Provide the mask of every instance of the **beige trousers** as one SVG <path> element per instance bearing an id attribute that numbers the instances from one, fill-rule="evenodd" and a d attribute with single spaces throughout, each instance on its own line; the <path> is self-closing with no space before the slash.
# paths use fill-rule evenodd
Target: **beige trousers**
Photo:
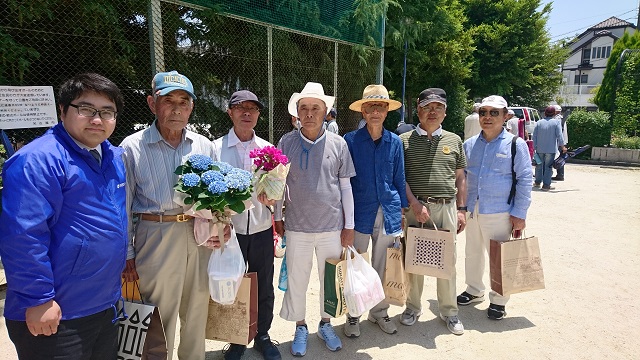
<path id="1" fill-rule="evenodd" d="M 437 278 L 437 296 L 440 315 L 448 316 L 458 315 L 458 310 L 456 288 L 456 280 L 455 263 L 457 250 L 454 250 L 454 272 L 451 279 L 445 279 Z M 431 219 L 439 229 L 443 229 L 448 230 L 454 234 L 454 241 L 457 230 L 457 211 L 456 202 L 448 204 L 425 204 L 429 211 Z M 424 275 L 408 274 L 410 286 L 406 306 L 411 309 L 417 312 L 421 312 L 422 306 L 421 299 L 424 287 Z M 419 226 L 412 210 L 406 211 L 406 226 Z M 432 227 L 431 222 L 427 222 L 426 226 Z"/>
<path id="2" fill-rule="evenodd" d="M 186 222 L 159 223 L 148 221 L 140 221 L 135 232 L 136 267 L 139 276 L 140 290 L 145 301 L 158 306 L 162 320 L 167 342 L 168 360 L 172 360 L 176 334 L 177 318 L 180 317 L 180 342 L 178 350 L 178 358 L 184 360 L 205 360 L 205 330 L 207 319 L 209 297 L 207 268 L 211 250 L 196 245 L 193 232 L 193 220 Z"/>

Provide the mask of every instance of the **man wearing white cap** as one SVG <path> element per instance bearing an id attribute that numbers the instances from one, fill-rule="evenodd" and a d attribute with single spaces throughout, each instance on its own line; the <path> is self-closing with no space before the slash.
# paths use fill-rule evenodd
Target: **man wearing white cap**
<path id="1" fill-rule="evenodd" d="M 480 133 L 481 129 L 479 124 L 479 120 L 478 111 L 479 103 L 474 103 L 473 108 L 472 114 L 471 114 L 465 118 L 464 127 L 464 140 L 465 140 Z"/>
<path id="2" fill-rule="evenodd" d="M 197 245 L 194 236 L 194 218 L 184 214 L 184 207 L 174 201 L 174 186 L 179 179 L 174 170 L 194 153 L 214 157 L 214 146 L 208 138 L 185 129 L 195 103 L 194 89 L 190 80 L 176 71 L 155 74 L 152 84 L 152 93 L 147 98 L 148 105 L 156 119 L 149 127 L 125 138 L 121 144 L 125 151 L 124 158 L 127 174 L 129 229 L 130 244 L 124 276 L 126 281 L 134 281 L 139 278 L 140 293 L 145 301 L 158 306 L 165 333 L 169 360 L 173 357 L 178 317 L 180 317 L 180 343 L 178 349 L 178 358 L 188 360 L 205 360 L 205 331 L 209 299 L 207 267 L 212 250 Z M 133 216 L 139 219 L 134 229 Z"/>
<path id="3" fill-rule="evenodd" d="M 334 102 L 334 97 L 325 95 L 321 84 L 309 82 L 300 93 L 294 93 L 289 102 L 289 113 L 299 118 L 302 128 L 298 131 L 286 133 L 277 145 L 290 160 L 290 171 L 287 177 L 288 194 L 286 198 L 286 224 L 283 220 L 281 201 L 276 204 L 274 216 L 276 232 L 282 237 L 286 227 L 287 245 L 288 288 L 285 293 L 280 316 L 287 320 L 297 322 L 291 349 L 292 356 L 302 356 L 306 355 L 308 331 L 306 320 L 306 297 L 314 251 L 316 255 L 320 287 L 319 296 L 321 321 L 318 327 L 318 336 L 332 352 L 342 349 L 342 343 L 330 323 L 330 315 L 323 311 L 324 295 L 324 268 L 326 259 L 340 257 L 344 247 L 352 245 L 354 238 L 354 206 L 350 180 L 356 174 L 346 141 L 338 135 L 325 130 L 324 119 Z"/>
<path id="4" fill-rule="evenodd" d="M 506 119 L 505 118 L 506 129 L 512 134 L 516 136 L 519 136 L 519 123 L 520 119 L 515 116 L 515 112 L 513 111 L 514 110 L 508 109 Z"/>
<path id="5" fill-rule="evenodd" d="M 483 275 L 485 271 L 485 254 L 489 252 L 490 240 L 506 241 L 510 239 L 512 232 L 524 229 L 526 214 L 531 202 L 532 171 L 527 144 L 523 139 L 511 134 L 502 127 L 507 115 L 507 102 L 500 96 L 493 95 L 483 99 L 479 109 L 481 133 L 465 141 L 464 146 L 467 162 L 466 174 L 467 180 L 467 204 L 469 211 L 466 232 L 465 261 L 465 274 L 466 290 L 457 297 L 458 305 L 467 305 L 484 301 L 485 286 L 483 282 Z M 494 291 L 489 291 L 490 304 L 486 314 L 490 319 L 500 320 L 506 316 L 505 306 L 510 296 L 503 296 Z"/>
<path id="6" fill-rule="evenodd" d="M 383 281 L 386 265 L 386 251 L 402 233 L 402 211 L 407 205 L 403 150 L 402 143 L 397 135 L 385 129 L 383 125 L 388 112 L 402 107 L 400 102 L 390 99 L 387 89 L 382 85 L 369 85 L 363 90 L 363 98 L 354 102 L 348 107 L 354 111 L 360 112 L 367 123 L 363 128 L 344 135 L 356 169 L 357 176 L 351 178 L 355 207 L 355 249 L 366 252 L 372 241 L 371 263 Z M 384 300 L 369 310 L 368 320 L 379 325 L 380 329 L 386 333 L 393 334 L 397 332 L 396 326 L 386 313 L 390 305 Z M 360 336 L 359 317 L 348 316 L 348 320 L 344 328 L 345 336 L 356 337 Z"/>
<path id="7" fill-rule="evenodd" d="M 420 124 L 416 130 L 405 133 L 400 136 L 404 149 L 406 184 L 406 194 L 411 210 L 406 212 L 406 226 L 434 225 L 439 229 L 444 229 L 456 234 L 464 230 L 466 222 L 466 184 L 464 170 L 466 163 L 462 142 L 459 136 L 443 129 L 441 125 L 446 115 L 447 100 L 445 90 L 438 88 L 430 88 L 422 91 L 417 101 L 418 113 Z M 439 315 L 453 334 L 460 335 L 464 333 L 464 327 L 458 316 L 458 306 L 456 302 L 456 276 L 455 270 L 450 279 L 437 278 L 437 294 Z M 400 321 L 403 325 L 412 326 L 422 313 L 421 295 L 424 289 L 424 275 L 408 274 L 410 286 L 405 308 Z M 453 261 L 455 265 L 455 251 Z"/>
<path id="8" fill-rule="evenodd" d="M 568 145 L 568 135 L 566 121 L 561 113 L 563 108 L 558 104 L 552 106 L 555 108 L 555 114 L 554 118 L 560 120 L 561 124 L 563 138 L 564 142 L 563 144 L 564 146 Z M 556 176 L 551 179 L 557 181 L 564 181 L 564 161 L 561 166 L 557 168 Z M 562 148 L 560 145 L 558 148 L 560 153 L 562 153 Z"/>

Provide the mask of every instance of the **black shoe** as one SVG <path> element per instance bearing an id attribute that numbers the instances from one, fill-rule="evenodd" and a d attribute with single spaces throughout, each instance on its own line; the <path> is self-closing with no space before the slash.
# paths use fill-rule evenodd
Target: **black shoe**
<path id="1" fill-rule="evenodd" d="M 553 179 L 551 180 L 558 181 L 564 181 L 564 179 L 565 178 L 556 176 L 551 178 Z"/>
<path id="2" fill-rule="evenodd" d="M 457 296 L 457 304 L 462 305 L 468 305 L 472 303 L 478 303 L 484 301 L 484 293 L 480 296 L 476 296 L 472 295 L 465 291 L 466 292 L 464 292 Z"/>
<path id="3" fill-rule="evenodd" d="M 502 305 L 490 304 L 487 313 L 488 318 L 494 320 L 499 320 L 503 319 L 506 315 L 505 306 Z"/>
<path id="4" fill-rule="evenodd" d="M 222 353 L 224 354 L 224 359 L 227 360 L 240 360 L 244 353 L 246 349 L 246 345 L 233 344 L 229 344 L 223 349 Z"/>
<path id="5" fill-rule="evenodd" d="M 254 339 L 254 344 L 253 348 L 260 352 L 265 360 L 281 360 L 281 355 L 279 351 L 275 346 L 280 344 L 276 342 L 275 343 L 271 340 L 268 334 L 267 335 L 263 335 Z"/>

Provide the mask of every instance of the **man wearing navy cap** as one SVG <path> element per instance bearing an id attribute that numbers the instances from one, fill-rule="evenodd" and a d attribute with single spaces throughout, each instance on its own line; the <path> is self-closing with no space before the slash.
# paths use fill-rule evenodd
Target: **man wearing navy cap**
<path id="1" fill-rule="evenodd" d="M 121 144 L 125 151 L 124 157 L 127 174 L 129 233 L 130 242 L 125 270 L 122 275 L 126 281 L 134 281 L 139 278 L 140 293 L 145 301 L 158 306 L 165 331 L 169 360 L 173 355 L 178 315 L 181 323 L 178 358 L 188 360 L 205 360 L 205 331 L 209 300 L 207 268 L 211 250 L 197 245 L 194 237 L 193 218 L 184 214 L 183 206 L 174 200 L 174 186 L 178 181 L 178 175 L 174 174 L 175 169 L 196 153 L 214 157 L 213 145 L 209 139 L 186 129 L 196 98 L 191 80 L 175 71 L 155 74 L 152 84 L 152 94 L 147 97 L 147 104 L 156 118 L 150 127 L 125 138 Z M 138 218 L 137 226 L 133 226 L 133 216 Z"/>
<path id="2" fill-rule="evenodd" d="M 275 204 L 275 200 L 269 200 L 264 193 L 259 195 L 254 192 L 251 199 L 254 207 L 240 214 L 232 216 L 232 220 L 244 259 L 248 264 L 248 272 L 257 272 L 258 290 L 258 318 L 257 331 L 253 347 L 262 354 L 265 360 L 275 360 L 282 359 L 279 351 L 273 344 L 268 334 L 273 318 L 274 299 L 275 299 L 273 282 L 274 272 L 274 256 L 272 219 L 271 210 L 267 207 Z M 214 141 L 214 160 L 224 161 L 235 167 L 250 171 L 253 162 L 249 155 L 253 150 L 273 145 L 256 135 L 254 130 L 260 114 L 264 107 L 255 94 L 247 90 L 241 90 L 233 93 L 230 98 L 227 113 L 232 120 L 233 126 L 225 136 Z M 238 344 L 231 344 L 224 356 L 225 360 L 236 360 L 241 358 L 247 346 Z"/>

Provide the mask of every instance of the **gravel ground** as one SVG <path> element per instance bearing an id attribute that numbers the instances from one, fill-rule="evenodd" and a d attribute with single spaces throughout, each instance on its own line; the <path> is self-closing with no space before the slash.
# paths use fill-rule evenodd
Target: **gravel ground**
<path id="1" fill-rule="evenodd" d="M 363 317 L 361 324 L 362 337 L 348 340 L 342 333 L 344 318 L 335 319 L 333 323 L 342 339 L 344 348 L 336 353 L 330 353 L 316 336 L 319 313 L 317 276 L 312 274 L 307 300 L 310 335 L 306 359 L 355 359 L 441 358 L 454 359 L 638 359 L 640 331 L 632 322 L 640 318 L 640 302 L 633 297 L 640 291 L 638 280 L 640 272 L 640 168 L 614 167 L 593 165 L 567 164 L 566 181 L 555 183 L 556 189 L 549 192 L 533 190 L 533 202 L 527 221 L 526 236 L 539 236 L 547 289 L 512 296 L 507 308 L 508 317 L 501 321 L 491 321 L 485 316 L 489 301 L 461 308 L 459 315 L 465 326 L 465 333 L 461 336 L 452 335 L 437 315 L 435 279 L 426 279 L 423 299 L 424 313 L 413 327 L 406 327 L 397 322 L 403 308 L 392 306 L 389 313 L 398 324 L 398 334 L 388 336 Z M 283 295 L 282 291 L 276 290 L 275 316 L 270 336 L 281 343 L 279 348 L 285 359 L 293 358 L 289 352 L 295 325 L 278 317 Z M 0 360 L 16 359 L 15 351 L 4 326 L 0 324 Z M 458 239 L 458 292 L 464 291 L 464 233 Z M 207 359 L 222 359 L 221 349 L 226 344 L 207 340 Z M 243 359 L 262 359 L 257 352 L 249 348 Z M 4 290 L 0 294 L 0 307 L 4 307 Z M 276 259 L 276 275 L 282 260 Z"/>

